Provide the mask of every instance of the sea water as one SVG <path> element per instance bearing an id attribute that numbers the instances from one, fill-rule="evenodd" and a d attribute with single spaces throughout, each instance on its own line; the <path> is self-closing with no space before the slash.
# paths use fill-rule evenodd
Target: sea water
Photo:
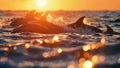
<path id="1" fill-rule="evenodd" d="M 82 32 L 78 30 L 77 31 L 73 29 L 67 28 L 66 25 L 73 23 L 79 18 L 86 15 L 86 19 L 85 23 L 96 27 L 106 32 L 106 28 L 104 24 L 107 24 L 113 28 L 116 32 L 120 32 L 120 22 L 114 22 L 114 20 L 119 19 L 120 19 L 120 11 L 53 11 L 49 12 L 49 16 L 48 17 L 49 21 L 56 24 L 69 30 L 71 30 L 71 33 L 50 34 L 30 33 L 18 33 L 14 34 L 10 32 L 15 28 L 9 26 L 11 18 L 15 18 L 24 17 L 24 15 L 28 12 L 24 11 L 1 11 L 0 14 L 0 68 L 119 68 L 120 66 L 120 35 L 113 35 L 107 34 L 109 35 L 103 34 L 96 34 L 89 31 L 83 29 Z"/>

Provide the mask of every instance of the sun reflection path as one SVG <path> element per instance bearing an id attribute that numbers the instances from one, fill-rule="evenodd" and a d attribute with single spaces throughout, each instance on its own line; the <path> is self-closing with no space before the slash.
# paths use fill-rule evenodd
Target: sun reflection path
<path id="1" fill-rule="evenodd" d="M 79 59 L 79 64 L 80 62 L 79 67 L 80 68 L 91 68 L 96 64 L 101 63 L 105 61 L 105 57 L 104 56 L 92 55 L 93 51 L 95 51 L 97 49 L 101 48 L 105 46 L 106 40 L 104 36 L 102 36 L 102 37 L 98 43 L 89 44 L 85 45 L 82 47 L 83 51 L 83 57 Z"/>

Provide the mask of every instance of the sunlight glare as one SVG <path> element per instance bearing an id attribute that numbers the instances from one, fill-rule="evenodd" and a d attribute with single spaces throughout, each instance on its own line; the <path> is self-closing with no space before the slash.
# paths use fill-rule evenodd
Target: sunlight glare
<path id="1" fill-rule="evenodd" d="M 37 6 L 40 8 L 42 8 L 46 6 L 46 0 L 37 0 Z"/>

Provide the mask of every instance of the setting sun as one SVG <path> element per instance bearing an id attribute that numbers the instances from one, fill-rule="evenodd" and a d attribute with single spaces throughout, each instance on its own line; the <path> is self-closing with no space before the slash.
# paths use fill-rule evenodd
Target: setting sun
<path id="1" fill-rule="evenodd" d="M 46 6 L 46 0 L 37 0 L 37 6 L 40 8 L 42 8 Z"/>

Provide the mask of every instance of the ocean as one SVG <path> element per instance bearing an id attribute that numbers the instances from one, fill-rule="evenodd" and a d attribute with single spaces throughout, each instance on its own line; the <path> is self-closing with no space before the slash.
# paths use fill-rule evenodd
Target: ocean
<path id="1" fill-rule="evenodd" d="M 120 11 L 50 11 L 49 13 L 48 20 L 51 22 L 61 26 L 62 27 L 71 31 L 71 33 L 48 34 L 32 33 L 11 33 L 14 28 L 9 25 L 12 18 L 18 18 L 26 16 L 24 15 L 29 11 L 0 11 L 0 68 L 120 68 L 120 35 L 104 34 L 101 33 L 97 34 L 90 32 L 92 31 L 83 30 L 81 31 L 77 30 L 77 31 L 66 27 L 67 24 L 73 23 L 79 18 L 83 16 L 86 16 L 85 23 L 98 28 L 104 31 L 106 31 L 106 29 L 105 24 L 106 24 L 113 28 L 115 32 L 120 32 Z"/>

